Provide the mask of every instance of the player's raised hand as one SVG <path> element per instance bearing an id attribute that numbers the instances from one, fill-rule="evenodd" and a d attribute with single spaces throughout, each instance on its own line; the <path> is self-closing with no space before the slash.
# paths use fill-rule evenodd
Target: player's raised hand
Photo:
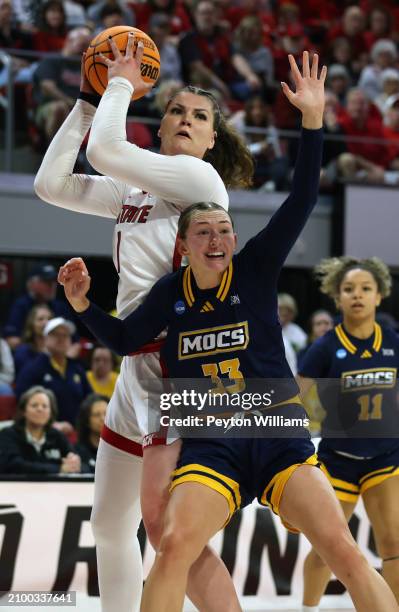
<path id="1" fill-rule="evenodd" d="M 147 83 L 142 79 L 141 72 L 141 64 L 144 51 L 143 43 L 140 40 L 136 45 L 136 50 L 134 50 L 135 46 L 134 34 L 131 31 L 128 35 L 128 40 L 125 54 L 121 53 L 115 42 L 112 38 L 108 38 L 108 43 L 115 59 L 111 59 L 101 54 L 99 54 L 108 68 L 108 80 L 115 76 L 123 77 L 129 80 L 133 86 L 135 91 L 135 96 L 140 97 L 150 91 L 153 85 L 152 83 Z"/>
<path id="2" fill-rule="evenodd" d="M 89 290 L 91 281 L 88 271 L 83 259 L 79 258 L 72 258 L 65 263 L 60 269 L 58 275 L 58 282 L 63 285 L 66 297 L 75 311 L 82 312 L 88 308 L 90 303 L 86 296 Z"/>
<path id="3" fill-rule="evenodd" d="M 302 75 L 293 56 L 288 55 L 292 74 L 295 85 L 295 92 L 292 91 L 286 83 L 282 83 L 283 92 L 291 103 L 302 112 L 302 123 L 304 127 L 311 129 L 317 129 L 322 126 L 323 114 L 325 101 L 324 86 L 327 73 L 327 67 L 323 66 L 318 77 L 318 55 L 314 53 L 311 66 L 310 67 L 309 55 L 308 51 L 303 51 Z"/>

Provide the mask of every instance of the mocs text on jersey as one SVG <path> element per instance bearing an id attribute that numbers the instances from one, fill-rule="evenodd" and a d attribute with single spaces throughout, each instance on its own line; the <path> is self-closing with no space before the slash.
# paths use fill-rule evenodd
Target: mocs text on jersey
<path id="1" fill-rule="evenodd" d="M 343 392 L 354 391 L 367 388 L 393 388 L 396 382 L 397 370 L 396 368 L 373 368 L 368 370 L 362 370 L 343 373 L 341 379 Z"/>
<path id="2" fill-rule="evenodd" d="M 204 329 L 183 332 L 179 334 L 179 360 L 187 359 L 201 356 L 229 352 L 237 350 L 244 350 L 247 346 L 249 341 L 248 322 L 244 322 Z"/>

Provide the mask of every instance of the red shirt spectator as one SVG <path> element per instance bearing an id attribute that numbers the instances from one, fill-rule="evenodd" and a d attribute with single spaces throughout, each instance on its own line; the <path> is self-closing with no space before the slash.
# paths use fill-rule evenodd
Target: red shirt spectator
<path id="1" fill-rule="evenodd" d="M 350 43 L 356 56 L 367 51 L 367 49 L 364 34 L 366 23 L 365 15 L 359 7 L 354 6 L 350 6 L 345 11 L 340 23 L 334 27 L 332 27 L 328 35 L 327 40 L 330 43 L 339 37 L 346 37 Z"/>
<path id="2" fill-rule="evenodd" d="M 370 13 L 368 19 L 368 24 L 367 29 L 364 34 L 364 38 L 366 46 L 369 52 L 376 41 L 382 39 L 388 39 L 392 38 L 392 18 L 390 12 L 382 6 L 374 8 Z"/>
<path id="3" fill-rule="evenodd" d="M 146 2 L 134 3 L 130 3 L 130 6 L 134 11 L 136 19 L 136 27 L 146 32 L 148 31 L 150 18 L 155 13 L 166 13 L 171 19 L 171 34 L 176 35 L 186 32 L 192 29 L 192 25 L 189 14 L 183 4 L 175 0 L 149 0 Z"/>
<path id="4" fill-rule="evenodd" d="M 353 89 L 348 93 L 346 111 L 340 118 L 340 123 L 344 131 L 347 136 L 362 137 L 368 136 L 371 139 L 379 139 L 383 140 L 385 138 L 382 121 L 376 108 L 369 103 L 363 92 L 359 89 Z M 383 144 L 371 142 L 355 142 L 348 139 L 347 144 L 348 151 L 353 154 L 360 156 L 377 165 L 385 168 L 389 165 L 390 157 L 388 148 Z"/>
<path id="5" fill-rule="evenodd" d="M 61 51 L 64 45 L 67 31 L 66 24 L 66 16 L 63 4 L 60 0 L 51 0 L 42 6 L 39 17 L 38 24 L 38 30 L 34 35 L 34 49 L 43 52 L 56 52 Z"/>

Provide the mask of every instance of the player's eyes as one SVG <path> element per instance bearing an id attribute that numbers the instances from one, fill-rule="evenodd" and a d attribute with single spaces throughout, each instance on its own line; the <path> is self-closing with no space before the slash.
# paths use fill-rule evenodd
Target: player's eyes
<path id="1" fill-rule="evenodd" d="M 198 118 L 205 121 L 207 120 L 207 115 L 206 115 L 202 113 L 199 113 L 195 116 Z"/>
<path id="2" fill-rule="evenodd" d="M 181 114 L 182 110 L 178 107 L 172 107 L 171 111 L 169 111 L 173 114 Z"/>

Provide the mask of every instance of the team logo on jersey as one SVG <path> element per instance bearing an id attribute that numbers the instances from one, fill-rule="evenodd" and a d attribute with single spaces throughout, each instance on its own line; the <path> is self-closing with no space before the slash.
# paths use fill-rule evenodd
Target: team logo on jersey
<path id="1" fill-rule="evenodd" d="M 372 356 L 372 355 L 366 348 L 361 355 L 360 357 L 363 359 L 364 358 L 371 358 Z"/>
<path id="2" fill-rule="evenodd" d="M 336 357 L 339 359 L 344 359 L 347 355 L 347 351 L 344 349 L 341 348 L 336 351 Z"/>
<path id="3" fill-rule="evenodd" d="M 229 352 L 237 350 L 244 350 L 247 346 L 249 341 L 248 322 L 244 322 L 210 328 L 179 333 L 179 345 L 178 356 L 179 360 L 183 360 L 200 356 Z"/>
<path id="4" fill-rule="evenodd" d="M 183 301 L 180 300 L 175 303 L 174 308 L 176 314 L 181 315 L 185 313 L 186 307 L 184 301 Z"/>
<path id="5" fill-rule="evenodd" d="M 382 348 L 383 357 L 384 356 L 394 356 L 395 354 L 394 349 L 388 348 Z"/>
<path id="6" fill-rule="evenodd" d="M 341 387 L 344 392 L 356 391 L 369 388 L 381 388 L 383 389 L 395 387 L 397 370 L 396 368 L 371 368 L 373 369 L 351 371 L 342 373 L 341 378 Z"/>
<path id="7" fill-rule="evenodd" d="M 240 299 L 238 295 L 236 294 L 230 296 L 230 303 L 231 305 L 235 305 L 240 304 Z"/>

